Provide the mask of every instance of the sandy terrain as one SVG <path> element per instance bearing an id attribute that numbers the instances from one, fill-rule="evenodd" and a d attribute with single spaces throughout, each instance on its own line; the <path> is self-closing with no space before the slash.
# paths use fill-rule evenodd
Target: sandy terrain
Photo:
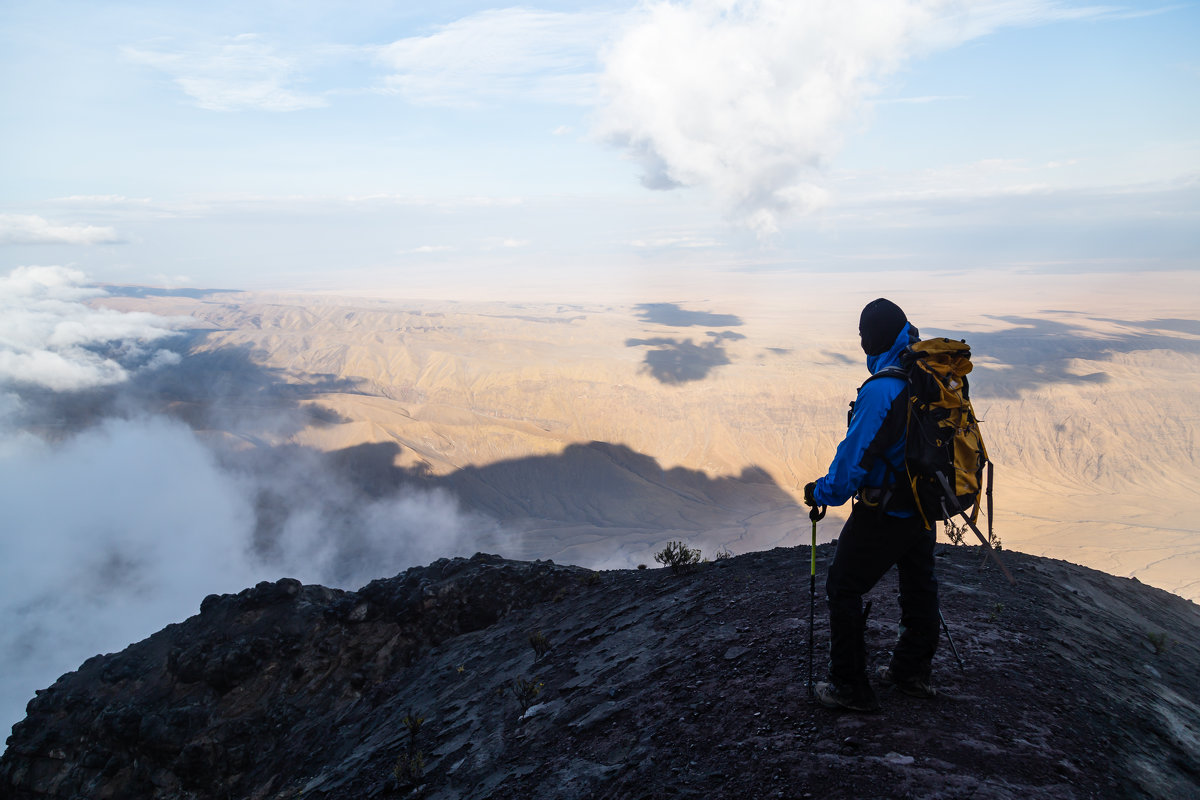
<path id="1" fill-rule="evenodd" d="M 573 297 L 572 302 L 444 301 L 302 295 L 214 294 L 201 297 L 112 297 L 106 306 L 192 316 L 206 331 L 201 350 L 248 348 L 252 361 L 291 383 L 311 386 L 303 402 L 335 413 L 337 422 L 253 440 L 259 447 L 290 443 L 334 453 L 367 444 L 383 446 L 397 475 L 423 475 L 455 490 L 466 506 L 483 510 L 515 534 L 504 554 L 610 568 L 644 563 L 668 539 L 683 538 L 711 553 L 726 547 L 735 553 L 806 542 L 810 531 L 795 504 L 804 483 L 824 472 L 842 432 L 846 405 L 866 373 L 856 336 L 857 313 L 864 301 L 885 293 L 905 307 L 924 333 L 963 336 L 975 347 L 978 369 L 971 388 L 997 470 L 996 529 L 1006 548 L 1061 558 L 1200 600 L 1200 417 L 1194 397 L 1200 386 L 1200 318 L 1193 307 L 1200 281 L 1189 275 L 970 277 L 960 296 L 931 301 L 895 274 L 820 280 L 770 276 L 701 280 L 687 293 Z M 821 528 L 822 541 L 837 535 L 836 508 Z"/>

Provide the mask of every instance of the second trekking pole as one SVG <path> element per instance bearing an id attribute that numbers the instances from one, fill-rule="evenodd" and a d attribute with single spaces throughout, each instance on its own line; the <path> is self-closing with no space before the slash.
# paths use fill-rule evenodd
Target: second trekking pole
<path id="1" fill-rule="evenodd" d="M 817 522 L 824 517 L 827 509 L 825 506 L 812 506 L 809 512 L 811 523 L 810 572 L 810 612 L 808 666 L 808 694 L 811 699 L 814 695 L 813 667 L 814 657 L 815 590 L 816 542 Z"/>

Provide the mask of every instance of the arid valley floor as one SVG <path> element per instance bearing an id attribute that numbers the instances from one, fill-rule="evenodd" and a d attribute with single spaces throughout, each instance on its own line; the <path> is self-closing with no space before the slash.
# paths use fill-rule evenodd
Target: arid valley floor
<path id="1" fill-rule="evenodd" d="M 220 385 L 219 402 L 177 391 L 175 411 L 233 450 L 320 453 L 379 495 L 413 484 L 447 490 L 464 510 L 490 521 L 485 541 L 457 540 L 444 555 L 468 555 L 478 549 L 598 568 L 624 568 L 647 562 L 668 540 L 681 539 L 711 555 L 723 548 L 735 553 L 806 543 L 810 531 L 797 505 L 803 484 L 823 473 L 840 438 L 847 403 L 867 372 L 855 338 L 858 308 L 878 293 L 859 277 L 813 295 L 760 277 L 754 293 L 700 286 L 684 297 L 613 297 L 607 301 L 424 300 L 385 296 L 112 290 L 103 307 L 188 317 L 194 361 L 209 360 L 197 382 Z M 980 281 L 957 298 L 932 299 L 916 286 L 887 290 L 925 334 L 965 338 L 975 350 L 972 395 L 996 469 L 995 530 L 1006 548 L 1060 558 L 1200 600 L 1200 415 L 1194 398 L 1200 383 L 1200 321 L 1188 303 L 1198 295 L 1189 276 L 1147 274 L 1134 297 L 1128 277 L 1031 276 Z M 262 425 L 272 402 L 300 411 L 294 425 Z M 820 541 L 836 537 L 840 508 L 821 525 Z M 413 564 L 379 565 L 381 577 Z M 225 405 L 221 415 L 203 411 L 205 402 Z"/>

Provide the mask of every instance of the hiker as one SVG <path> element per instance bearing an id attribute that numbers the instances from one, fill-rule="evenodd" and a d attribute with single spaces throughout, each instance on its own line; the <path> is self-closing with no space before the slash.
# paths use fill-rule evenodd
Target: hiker
<path id="1" fill-rule="evenodd" d="M 898 567 L 901 611 L 900 636 L 889 664 L 877 669 L 877 679 L 915 697 L 934 697 L 929 673 L 939 637 L 938 593 L 934 567 L 935 530 L 925 528 L 904 475 L 907 384 L 901 377 L 884 376 L 863 383 L 851 408 L 846 436 L 838 446 L 828 474 L 804 486 L 804 502 L 813 508 L 842 505 L 853 497 L 852 511 L 839 536 L 834 557 L 826 578 L 830 620 L 830 663 L 827 681 L 816 684 L 815 697 L 824 706 L 861 711 L 878 710 L 878 702 L 868 678 L 862 596 L 871 590 L 893 564 Z M 901 354 L 918 339 L 918 332 L 898 305 L 880 297 L 862 310 L 859 325 L 860 341 L 871 375 L 900 364 Z"/>

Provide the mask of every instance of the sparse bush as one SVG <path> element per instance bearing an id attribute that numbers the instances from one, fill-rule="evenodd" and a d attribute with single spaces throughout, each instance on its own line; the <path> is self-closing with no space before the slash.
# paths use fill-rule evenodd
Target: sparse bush
<path id="1" fill-rule="evenodd" d="M 510 691 L 517 700 L 523 714 L 529 709 L 540 694 L 544 686 L 544 682 L 537 682 L 520 677 L 513 680 L 509 685 Z"/>
<path id="2" fill-rule="evenodd" d="M 425 720 L 418 712 L 411 709 L 401 721 L 408 731 L 410 743 L 415 743 L 416 738 Z"/>
<path id="3" fill-rule="evenodd" d="M 965 532 L 968 529 L 964 526 L 960 526 L 952 519 L 947 518 L 944 522 L 944 530 L 947 537 L 954 545 L 964 545 Z"/>
<path id="4" fill-rule="evenodd" d="M 647 569 L 647 565 L 645 564 L 638 564 L 636 569 L 643 570 Z"/>
<path id="5" fill-rule="evenodd" d="M 425 767 L 425 760 L 422 752 L 417 749 L 417 738 L 425 719 L 420 713 L 410 709 L 401 721 L 407 731 L 408 737 L 406 749 L 397 759 L 392 770 L 393 776 L 399 785 L 406 786 L 417 783 L 423 775 Z"/>
<path id="6" fill-rule="evenodd" d="M 601 576 L 599 572 L 592 571 L 580 577 L 580 583 L 585 586 L 595 586 L 601 584 Z"/>
<path id="7" fill-rule="evenodd" d="M 532 632 L 528 636 L 529 642 L 535 653 L 535 658 L 539 659 L 550 649 L 550 642 L 541 630 Z"/>
<path id="8" fill-rule="evenodd" d="M 1167 651 L 1171 644 L 1171 640 L 1166 632 L 1152 632 L 1147 634 L 1147 639 L 1153 648 L 1156 655 L 1161 655 Z"/>
<path id="9" fill-rule="evenodd" d="M 729 559 L 733 557 L 733 553 L 727 548 L 724 547 L 715 554 L 713 560 L 716 561 L 721 561 Z"/>
<path id="10" fill-rule="evenodd" d="M 661 551 L 653 556 L 656 561 L 671 568 L 672 572 L 677 575 L 689 572 L 695 568 L 701 561 L 701 550 L 689 547 L 681 541 L 672 541 Z"/>
<path id="11" fill-rule="evenodd" d="M 958 525 L 954 519 L 948 518 L 944 521 L 944 530 L 947 537 L 954 545 L 962 545 L 966 543 L 966 534 L 970 529 L 965 525 Z M 989 545 L 994 549 L 998 551 L 1002 550 L 1002 543 L 1000 539 L 993 531 L 989 530 L 987 536 Z"/>
<path id="12" fill-rule="evenodd" d="M 408 786 L 416 783 L 423 775 L 425 764 L 423 752 L 417 751 L 411 754 L 405 753 L 398 757 L 393 769 L 393 776 L 401 786 Z"/>

